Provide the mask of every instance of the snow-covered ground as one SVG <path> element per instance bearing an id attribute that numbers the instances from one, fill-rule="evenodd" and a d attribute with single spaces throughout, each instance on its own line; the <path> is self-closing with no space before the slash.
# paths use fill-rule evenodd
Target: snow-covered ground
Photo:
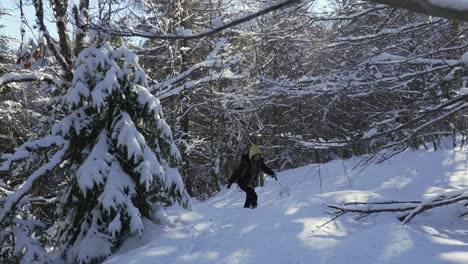
<path id="1" fill-rule="evenodd" d="M 256 188 L 259 195 L 259 207 L 255 210 L 242 208 L 245 194 L 235 187 L 224 190 L 206 202 L 194 202 L 191 212 L 173 208 L 164 211 L 165 218 L 162 225 L 146 222 L 143 238 L 130 238 L 118 252 L 107 259 L 106 263 L 122 264 L 139 263 L 191 263 L 271 264 L 282 263 L 292 264 L 303 263 L 365 264 L 448 263 L 468 263 L 468 224 L 458 216 L 465 210 L 463 204 L 434 209 L 418 216 L 405 226 L 397 219 L 397 214 L 384 213 L 357 220 L 355 215 L 346 215 L 324 226 L 320 226 L 330 220 L 329 209 L 323 205 L 348 201 L 421 200 L 435 194 L 468 186 L 468 152 L 461 150 L 443 150 L 435 152 L 405 152 L 382 164 L 372 165 L 363 171 L 351 170 L 358 160 L 334 161 L 324 165 L 311 165 L 278 173 L 279 184 L 269 177 L 264 187 Z M 289 195 L 284 193 L 284 189 L 289 189 Z"/>

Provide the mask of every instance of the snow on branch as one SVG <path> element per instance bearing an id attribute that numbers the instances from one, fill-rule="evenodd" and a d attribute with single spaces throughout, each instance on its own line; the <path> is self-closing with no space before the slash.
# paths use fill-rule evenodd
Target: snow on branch
<path id="1" fill-rule="evenodd" d="M 77 181 L 80 188 L 86 195 L 86 189 L 92 189 L 95 185 L 99 185 L 104 183 L 107 176 L 110 170 L 110 164 L 113 156 L 109 152 L 109 145 L 108 132 L 104 129 L 100 134 L 96 143 L 86 159 L 77 170 L 76 175 Z"/>
<path id="2" fill-rule="evenodd" d="M 162 100 L 181 93 L 182 91 L 192 89 L 202 84 L 209 83 L 213 81 L 225 80 L 230 79 L 230 80 L 242 78 L 242 77 L 234 73 L 228 68 L 229 64 L 236 60 L 238 58 L 230 59 L 224 61 L 217 56 L 227 43 L 227 38 L 220 38 L 213 49 L 204 60 L 193 65 L 190 68 L 174 77 L 154 85 L 149 88 L 150 92 L 154 94 L 158 98 Z M 217 68 L 221 68 L 220 72 L 216 73 L 210 73 L 208 76 L 200 77 L 196 80 L 191 80 L 181 84 L 185 80 L 197 71 L 209 69 L 215 69 Z"/>
<path id="3" fill-rule="evenodd" d="M 424 128 L 428 126 L 446 118 L 453 114 L 458 112 L 466 108 L 468 108 L 468 103 L 462 103 L 462 104 L 451 110 L 443 114 L 424 123 L 416 128 L 412 129 L 409 134 L 403 139 L 383 146 L 383 148 L 390 148 L 408 141 L 412 138 Z"/>
<path id="4" fill-rule="evenodd" d="M 58 86 L 62 85 L 63 81 L 51 75 L 46 73 L 32 72 L 24 72 L 22 73 L 9 73 L 3 74 L 0 78 L 0 86 L 5 85 L 9 83 L 16 82 L 38 81 L 44 81 L 56 84 Z"/>
<path id="5" fill-rule="evenodd" d="M 468 1 L 464 0 L 366 0 L 366 1 L 383 4 L 393 7 L 398 8 L 402 8 L 416 12 L 421 13 L 432 16 L 448 18 L 448 19 L 462 21 L 468 21 Z"/>
<path id="6" fill-rule="evenodd" d="M 226 38 L 222 38 L 216 43 L 215 47 L 206 58 L 204 61 L 194 64 L 190 68 L 174 77 L 150 87 L 149 89 L 151 92 L 155 91 L 159 91 L 170 88 L 177 83 L 180 82 L 188 77 L 197 70 L 205 68 L 209 68 L 214 66 L 219 65 L 219 60 L 216 58 L 221 49 L 226 45 L 227 40 Z"/>
<path id="7" fill-rule="evenodd" d="M 327 47 L 333 47 L 337 45 L 348 44 L 347 42 L 354 42 L 374 39 L 383 37 L 391 35 L 407 33 L 413 32 L 418 30 L 422 27 L 426 27 L 432 25 L 438 24 L 443 22 L 442 18 L 428 23 L 429 22 L 415 23 L 411 24 L 402 26 L 397 28 L 385 29 L 382 30 L 377 33 L 371 34 L 367 34 L 356 36 L 349 36 L 345 38 L 337 38 L 336 41 L 337 42 L 330 45 Z"/>
<path id="8" fill-rule="evenodd" d="M 322 139 L 312 140 L 307 140 L 297 136 L 283 135 L 280 137 L 286 138 L 291 141 L 295 142 L 298 145 L 305 148 L 316 149 L 327 149 L 343 147 L 349 146 L 350 142 L 346 141 L 337 141 L 333 142 L 332 140 L 328 140 L 326 141 Z"/>
<path id="9" fill-rule="evenodd" d="M 103 256 L 107 256 L 111 254 L 113 245 L 110 240 L 112 239 L 109 235 L 102 231 L 99 224 L 102 217 L 101 212 L 96 209 L 93 209 L 90 216 L 88 221 L 83 221 L 81 224 L 81 230 L 86 230 L 80 232 L 78 239 L 73 244 L 70 248 L 68 252 L 66 252 L 67 256 L 67 263 L 89 263 L 93 260 L 102 258 Z M 95 245 L 99 245 L 98 247 Z"/>
<path id="10" fill-rule="evenodd" d="M 434 197 L 429 198 L 423 201 L 407 215 L 403 218 L 403 223 L 406 224 L 410 221 L 417 215 L 423 212 L 431 209 L 437 207 L 452 204 L 464 200 L 468 200 L 468 189 L 460 189 L 462 190 L 457 190 L 440 194 Z"/>
<path id="11" fill-rule="evenodd" d="M 313 21 L 336 21 L 343 20 L 341 21 L 348 20 L 354 20 L 367 15 L 373 12 L 386 9 L 390 8 L 386 5 L 377 5 L 370 8 L 367 8 L 363 10 L 353 14 L 347 15 L 334 15 L 335 12 L 332 11 L 328 13 L 324 13 L 327 15 L 323 15 L 315 17 L 314 17 Z"/>
<path id="12" fill-rule="evenodd" d="M 29 141 L 25 143 L 16 150 L 14 154 L 4 154 L 0 156 L 0 159 L 4 160 L 3 164 L 0 168 L 0 171 L 6 171 L 10 169 L 11 163 L 16 161 L 25 159 L 30 157 L 30 152 L 41 148 L 45 148 L 49 147 L 53 145 L 61 145 L 64 139 L 60 136 L 49 136 L 37 140 Z"/>
<path id="13" fill-rule="evenodd" d="M 38 228 L 44 228 L 45 225 L 39 221 L 32 219 L 24 219 L 21 217 L 16 217 L 12 222 L 16 225 L 11 228 L 11 233 L 15 235 L 14 251 L 14 255 L 20 258 L 22 263 L 50 263 L 50 259 L 46 255 L 44 249 L 38 240 L 39 239 L 31 234 Z"/>
<path id="14" fill-rule="evenodd" d="M 155 154 L 148 145 L 143 135 L 138 130 L 128 113 L 122 112 L 120 117 L 113 122 L 112 139 L 117 141 L 117 147 L 122 150 L 122 152 L 127 154 L 127 159 L 136 165 L 135 171 L 140 172 L 141 176 L 140 180 L 140 184 L 143 184 L 148 191 L 155 175 L 159 178 L 165 176 L 164 171 Z"/>
<path id="15" fill-rule="evenodd" d="M 211 81 L 218 81 L 222 79 L 237 79 L 241 78 L 241 76 L 234 74 L 230 71 L 228 70 L 224 70 L 223 72 L 201 78 L 196 80 L 190 81 L 187 82 L 182 85 L 178 86 L 174 88 L 170 88 L 162 91 L 161 92 L 156 94 L 157 97 L 162 100 L 172 96 L 180 94 L 182 91 L 191 89 L 201 84 L 213 82 Z"/>
<path id="16" fill-rule="evenodd" d="M 4 202 L 0 211 L 0 224 L 4 220 L 6 216 L 10 213 L 13 207 L 20 201 L 22 197 L 26 195 L 32 187 L 34 182 L 40 177 L 47 173 L 51 171 L 58 165 L 62 162 L 63 158 L 69 147 L 70 142 L 58 136 L 50 136 L 34 141 L 26 143 L 18 149 L 21 151 L 23 151 L 29 147 L 34 148 L 44 147 L 53 145 L 62 146 L 62 148 L 58 151 L 50 158 L 48 162 L 44 164 L 32 173 L 27 179 L 19 188 L 17 191 L 5 197 Z M 7 160 L 6 163 L 11 163 L 11 160 Z M 10 158 L 14 158 L 17 156 L 14 155 Z"/>
<path id="17" fill-rule="evenodd" d="M 148 147 L 145 140 L 144 136 L 139 132 L 134 123 L 130 115 L 126 112 L 122 112 L 120 116 L 114 120 L 114 122 L 112 125 L 113 129 L 112 134 L 112 138 L 117 140 L 117 146 L 127 153 L 127 159 L 137 163 L 142 159 L 143 155 L 143 150 Z"/>
<path id="18" fill-rule="evenodd" d="M 73 132 L 76 135 L 82 134 L 82 132 L 89 128 L 92 123 L 92 118 L 85 113 L 91 107 L 85 106 L 77 109 L 67 116 L 63 118 L 57 123 L 52 126 L 52 135 L 61 135 L 67 138 L 71 136 Z"/>
<path id="19" fill-rule="evenodd" d="M 327 207 L 338 211 L 335 213 L 347 212 L 363 214 L 367 214 L 386 212 L 402 212 L 412 210 L 418 207 L 421 201 L 387 201 L 383 202 L 360 202 L 346 203 L 342 205 L 327 205 Z"/>
<path id="20" fill-rule="evenodd" d="M 435 58 L 424 58 L 424 57 L 432 54 L 415 55 L 417 56 L 407 58 L 407 57 L 390 54 L 386 52 L 384 52 L 379 55 L 368 60 L 367 63 L 370 65 L 380 65 L 399 64 L 403 63 L 410 64 L 416 64 L 439 65 L 459 65 L 460 61 L 458 60 L 443 59 L 443 58 L 439 59 Z M 468 44 L 463 46 L 459 49 L 467 48 Z M 442 49 L 437 51 L 431 54 L 442 52 Z"/>
<path id="21" fill-rule="evenodd" d="M 468 103 L 465 102 L 468 98 L 468 94 L 464 94 L 443 103 L 435 107 L 421 112 L 414 118 L 398 126 L 377 132 L 377 128 L 373 127 L 360 138 L 336 139 L 330 139 L 326 140 L 320 139 L 308 139 L 298 136 L 284 135 L 280 136 L 290 140 L 303 147 L 315 149 L 326 149 L 348 147 L 358 143 L 367 142 L 372 142 L 380 138 L 392 135 L 396 135 L 403 132 L 403 137 L 398 136 L 392 141 L 379 147 L 381 150 L 386 149 L 398 148 L 417 136 L 425 128 L 447 118 L 456 113 L 468 108 Z"/>
<path id="22" fill-rule="evenodd" d="M 326 205 L 335 211 L 332 214 L 338 217 L 346 213 L 355 213 L 359 214 L 359 218 L 361 218 L 371 214 L 386 212 L 401 212 L 404 214 L 397 218 L 404 223 L 402 224 L 407 224 L 416 216 L 424 212 L 437 207 L 453 204 L 464 200 L 468 200 L 468 188 L 463 188 L 465 189 L 456 190 L 443 193 L 437 195 L 421 201 L 391 201 L 377 202 L 355 203 L 346 203 L 342 205 Z"/>
<path id="23" fill-rule="evenodd" d="M 177 33 L 167 34 L 159 34 L 153 31 L 138 31 L 127 28 L 123 29 L 115 25 L 113 26 L 104 26 L 96 24 L 90 24 L 89 28 L 98 31 L 106 32 L 106 33 L 114 35 L 131 37 L 131 36 L 148 38 L 151 39 L 164 39 L 168 40 L 181 39 L 197 39 L 215 34 L 232 27 L 245 23 L 263 15 L 267 14 L 274 11 L 279 10 L 288 6 L 301 3 L 304 0 L 276 0 L 270 5 L 261 9 L 256 12 L 245 15 L 225 23 L 216 26 L 208 30 L 197 33 L 190 32 L 192 31 L 180 29 Z"/>
<path id="24" fill-rule="evenodd" d="M 462 95 L 444 103 L 432 109 L 425 112 L 411 120 L 399 126 L 392 129 L 373 134 L 365 139 L 372 139 L 380 136 L 385 135 L 408 128 L 412 126 L 422 120 L 432 115 L 444 111 L 442 110 L 452 109 L 452 113 L 468 107 L 468 104 L 464 103 L 467 99 L 468 95 Z M 428 122 L 432 122 L 435 120 L 433 119 Z M 442 115 L 445 117 L 448 115 Z"/>

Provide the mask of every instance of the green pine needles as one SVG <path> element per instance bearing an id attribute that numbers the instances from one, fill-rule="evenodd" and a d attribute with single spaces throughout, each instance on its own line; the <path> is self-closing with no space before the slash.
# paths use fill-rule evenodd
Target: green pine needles
<path id="1" fill-rule="evenodd" d="M 150 218 L 154 208 L 178 203 L 185 208 L 189 207 L 189 198 L 184 189 L 182 180 L 176 168 L 180 155 L 173 141 L 171 130 L 164 120 L 160 102 L 149 91 L 145 72 L 139 67 L 136 55 L 124 48 L 114 49 L 108 42 L 100 47 L 88 47 L 77 56 L 72 86 L 61 96 L 56 98 L 54 110 L 48 121 L 49 127 L 44 137 L 30 140 L 12 154 L 2 155 L 3 163 L 0 169 L 7 177 L 0 183 L 6 186 L 0 201 L 0 218 L 2 254 L 24 260 L 27 255 L 33 260 L 43 263 L 53 261 L 49 253 L 60 252 L 68 263 L 92 263 L 101 261 L 109 255 L 130 235 L 140 235 L 144 229 L 143 218 Z M 25 241 L 19 249 L 16 229 L 26 230 Z M 35 206 L 33 200 L 43 201 Z M 43 232 L 35 232 L 38 225 Z M 39 209 L 47 213 L 38 214 Z M 29 226 L 32 220 L 36 225 Z M 46 252 L 45 247 L 53 249 Z M 19 224 L 18 217 L 24 222 Z"/>

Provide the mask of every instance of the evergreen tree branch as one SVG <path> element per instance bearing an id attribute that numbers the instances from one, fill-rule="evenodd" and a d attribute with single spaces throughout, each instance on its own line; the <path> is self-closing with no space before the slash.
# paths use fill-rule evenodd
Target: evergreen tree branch
<path id="1" fill-rule="evenodd" d="M 25 148 L 30 145 L 40 144 L 43 148 L 45 144 L 49 146 L 56 145 L 62 145 L 62 148 L 58 151 L 50 158 L 48 162 L 44 164 L 38 169 L 31 174 L 26 181 L 22 184 L 18 190 L 11 194 L 5 197 L 1 212 L 0 213 L 0 224 L 4 221 L 6 216 L 12 213 L 12 210 L 21 199 L 23 197 L 28 193 L 37 179 L 51 171 L 58 165 L 62 162 L 62 159 L 69 147 L 69 141 L 65 140 L 61 137 L 51 136 L 53 137 L 48 137 L 32 142 L 24 143 L 26 144 L 22 146 Z"/>

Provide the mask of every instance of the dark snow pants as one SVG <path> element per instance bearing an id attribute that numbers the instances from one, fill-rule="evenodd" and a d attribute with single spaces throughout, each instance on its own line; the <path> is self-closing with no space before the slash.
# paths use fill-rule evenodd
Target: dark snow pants
<path id="1" fill-rule="evenodd" d="M 244 204 L 244 208 L 256 207 L 257 205 L 258 197 L 256 193 L 254 188 L 247 186 L 239 185 L 239 186 L 246 194 L 246 199 Z"/>

